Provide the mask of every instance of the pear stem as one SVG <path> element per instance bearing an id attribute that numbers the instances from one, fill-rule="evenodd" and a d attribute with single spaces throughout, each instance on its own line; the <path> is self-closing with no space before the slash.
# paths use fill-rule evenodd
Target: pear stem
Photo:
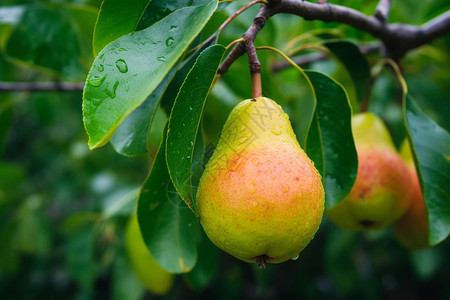
<path id="1" fill-rule="evenodd" d="M 261 79 L 261 75 L 258 71 L 258 73 L 255 73 L 251 74 L 252 86 L 252 98 L 255 98 L 262 97 L 262 92 Z"/>

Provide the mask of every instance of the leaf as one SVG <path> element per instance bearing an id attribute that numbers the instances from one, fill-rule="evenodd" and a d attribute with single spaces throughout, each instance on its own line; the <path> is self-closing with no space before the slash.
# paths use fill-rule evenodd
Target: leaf
<path id="1" fill-rule="evenodd" d="M 356 91 L 357 97 L 359 102 L 363 101 L 366 96 L 370 83 L 370 69 L 369 64 L 357 45 L 351 42 L 347 41 L 331 41 L 323 43 L 341 62 L 344 65 L 353 81 Z"/>
<path id="2" fill-rule="evenodd" d="M 145 100 L 154 90 L 163 79 L 208 20 L 217 6 L 217 1 L 212 1 L 207 5 L 180 9 L 148 28 L 122 37 L 106 46 L 94 62 L 87 78 L 83 98 L 83 117 L 86 130 L 89 136 L 89 145 L 91 149 L 105 145 L 121 122 Z"/>
<path id="3" fill-rule="evenodd" d="M 194 6 L 198 6 L 206 4 L 210 2 L 210 0 L 169 0 L 171 1 L 163 0 L 152 0 L 146 8 L 138 25 L 136 30 L 141 30 L 150 26 L 157 22 L 178 9 L 185 7 Z"/>
<path id="4" fill-rule="evenodd" d="M 358 164 L 357 155 L 353 139 L 351 128 L 351 109 L 346 92 L 342 86 L 330 77 L 322 73 L 315 71 L 305 71 L 312 84 L 315 94 L 317 104 L 313 118 L 307 138 L 305 150 L 308 155 L 314 162 L 317 169 L 322 176 L 325 192 L 326 208 L 331 207 L 339 203 L 350 191 L 356 178 Z"/>
<path id="5" fill-rule="evenodd" d="M 199 245 L 199 255 L 200 259 L 193 270 L 184 276 L 187 281 L 192 288 L 196 291 L 202 291 L 210 283 L 217 271 L 219 265 L 218 263 L 220 251 L 210 240 L 206 235 L 202 229 L 201 232 L 201 239 Z"/>
<path id="6" fill-rule="evenodd" d="M 134 156 L 146 153 L 148 152 L 148 136 L 158 104 L 162 95 L 165 91 L 177 68 L 173 67 L 158 86 L 145 101 L 122 122 L 112 137 L 111 142 L 114 148 L 118 153 L 129 156 Z"/>
<path id="7" fill-rule="evenodd" d="M 450 227 L 450 134 L 425 115 L 410 98 L 406 95 L 404 112 L 406 122 L 415 159 L 416 167 L 421 184 L 422 193 L 425 200 L 428 213 L 428 218 L 430 238 L 430 244 L 435 245 L 442 241 L 449 235 Z"/>
<path id="8" fill-rule="evenodd" d="M 92 64 L 93 58 L 90 54 L 93 52 L 93 31 L 94 31 L 98 13 L 98 9 L 88 5 L 70 4 L 68 8 L 71 14 L 79 29 L 80 39 L 83 44 L 87 51 L 83 55 L 82 60 L 89 62 L 88 66 Z"/>
<path id="9" fill-rule="evenodd" d="M 6 45 L 6 54 L 16 62 L 41 69 L 51 73 L 55 75 L 70 79 L 78 79 L 85 76 L 85 67 L 81 64 L 80 60 L 84 51 L 82 46 L 79 41 L 79 35 L 76 29 L 76 25 L 68 11 L 64 7 L 54 6 L 36 5 L 29 5 L 23 14 L 21 19 L 12 32 Z"/>
<path id="10" fill-rule="evenodd" d="M 93 45 L 94 56 L 96 56 L 106 45 L 120 37 L 130 33 L 135 30 L 140 19 L 150 1 L 151 0 L 134 0 L 131 5 L 129 1 L 116 0 L 104 0 L 101 5 L 94 32 Z"/>
<path id="11" fill-rule="evenodd" d="M 174 104 L 169 120 L 169 130 L 167 134 L 167 142 L 166 147 L 167 163 L 170 176 L 175 187 L 183 200 L 191 207 L 193 198 L 191 187 L 191 173 L 193 158 L 194 146 L 204 107 L 208 94 L 215 78 L 216 73 L 225 51 L 224 47 L 220 45 L 215 45 L 208 48 L 201 53 L 185 80 L 179 92 Z"/>
<path id="12" fill-rule="evenodd" d="M 166 270 L 173 273 L 183 273 L 188 272 L 195 266 L 197 259 L 197 244 L 199 237 L 199 223 L 195 216 L 185 204 L 176 191 L 171 182 L 167 167 L 165 155 L 165 147 L 167 134 L 167 130 L 165 127 L 163 139 L 154 160 L 152 168 L 144 184 L 141 189 L 138 201 L 138 219 L 142 235 L 146 244 L 156 261 Z"/>

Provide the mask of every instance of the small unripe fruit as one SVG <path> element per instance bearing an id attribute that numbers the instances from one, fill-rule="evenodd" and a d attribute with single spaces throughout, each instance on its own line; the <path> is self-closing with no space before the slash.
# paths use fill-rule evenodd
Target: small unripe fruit
<path id="1" fill-rule="evenodd" d="M 137 219 L 137 215 L 131 216 L 126 228 L 126 237 L 125 244 L 128 256 L 132 267 L 141 283 L 145 286 L 147 290 L 156 295 L 163 295 L 167 293 L 173 285 L 174 275 L 169 273 L 160 266 L 149 252 L 142 237 Z"/>

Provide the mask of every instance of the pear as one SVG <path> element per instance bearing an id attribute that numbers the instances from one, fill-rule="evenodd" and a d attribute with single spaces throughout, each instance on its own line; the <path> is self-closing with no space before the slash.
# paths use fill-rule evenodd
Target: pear
<path id="1" fill-rule="evenodd" d="M 327 214 L 330 219 L 343 228 L 354 230 L 381 229 L 388 226 L 405 213 L 410 201 L 409 196 L 411 192 L 409 170 L 397 152 L 390 135 L 382 120 L 372 113 L 362 113 L 352 117 L 352 130 L 358 156 L 358 166 L 357 177 L 353 187 L 348 196 L 337 205 L 327 210 Z"/>
<path id="2" fill-rule="evenodd" d="M 265 267 L 265 263 L 280 263 L 290 259 L 296 259 L 299 252 L 303 250 L 314 236 L 320 224 L 324 209 L 324 192 L 320 175 L 297 141 L 288 117 L 279 105 L 269 98 L 261 97 L 242 101 L 231 112 L 225 124 L 216 148 L 201 177 L 197 193 L 197 205 L 201 224 L 208 237 L 218 247 L 239 259 L 248 262 L 257 262 L 261 267 Z"/>
<path id="3" fill-rule="evenodd" d="M 395 222 L 392 226 L 395 235 L 400 242 L 402 244 L 406 247 L 412 249 L 423 249 L 429 247 L 429 228 L 425 203 L 422 195 L 420 186 L 411 151 L 408 140 L 405 139 L 400 149 L 400 155 L 407 164 L 411 178 L 411 183 L 412 189 L 410 206 L 403 216 Z"/>
<path id="4" fill-rule="evenodd" d="M 129 220 L 126 229 L 125 244 L 128 257 L 132 267 L 141 283 L 145 286 L 148 291 L 157 295 L 165 295 L 172 287 L 174 280 L 174 275 L 168 272 L 161 267 L 153 257 L 146 246 L 142 237 L 137 219 L 137 215 L 133 214 Z"/>

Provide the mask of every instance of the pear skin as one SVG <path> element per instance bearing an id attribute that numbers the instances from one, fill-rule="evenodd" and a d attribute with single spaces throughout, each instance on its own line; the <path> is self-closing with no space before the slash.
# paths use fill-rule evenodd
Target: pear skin
<path id="1" fill-rule="evenodd" d="M 396 150 L 389 133 L 381 119 L 370 113 L 356 114 L 352 119 L 352 129 L 358 156 L 358 169 L 356 181 L 349 195 L 337 205 L 327 210 L 327 214 L 330 219 L 341 227 L 351 230 L 376 230 L 386 228 L 406 212 L 410 201 L 409 196 L 411 192 L 409 170 Z"/>
<path id="2" fill-rule="evenodd" d="M 197 193 L 197 204 L 201 225 L 208 236 L 215 245 L 232 255 L 246 262 L 271 263 L 280 263 L 298 256 L 314 236 L 320 224 L 324 209 L 324 192 L 320 176 L 313 164 L 299 145 L 291 126 L 289 118 L 275 102 L 268 98 L 261 97 L 242 101 L 236 106 L 230 114 L 225 124 L 215 151 L 206 166 L 200 181 Z"/>
<path id="3" fill-rule="evenodd" d="M 409 143 L 406 139 L 402 144 L 400 151 L 401 156 L 408 166 L 411 178 L 412 189 L 410 206 L 403 216 L 396 221 L 392 226 L 395 235 L 402 245 L 410 249 L 423 249 L 429 247 L 429 229 L 426 206 L 422 195 L 419 181 L 415 167 Z"/>
<path id="4" fill-rule="evenodd" d="M 130 217 L 126 229 L 125 244 L 129 260 L 134 271 L 138 278 L 148 291 L 157 295 L 165 295 L 172 287 L 174 280 L 174 275 L 168 272 L 161 267 L 153 257 L 146 246 L 141 234 L 136 213 Z"/>

